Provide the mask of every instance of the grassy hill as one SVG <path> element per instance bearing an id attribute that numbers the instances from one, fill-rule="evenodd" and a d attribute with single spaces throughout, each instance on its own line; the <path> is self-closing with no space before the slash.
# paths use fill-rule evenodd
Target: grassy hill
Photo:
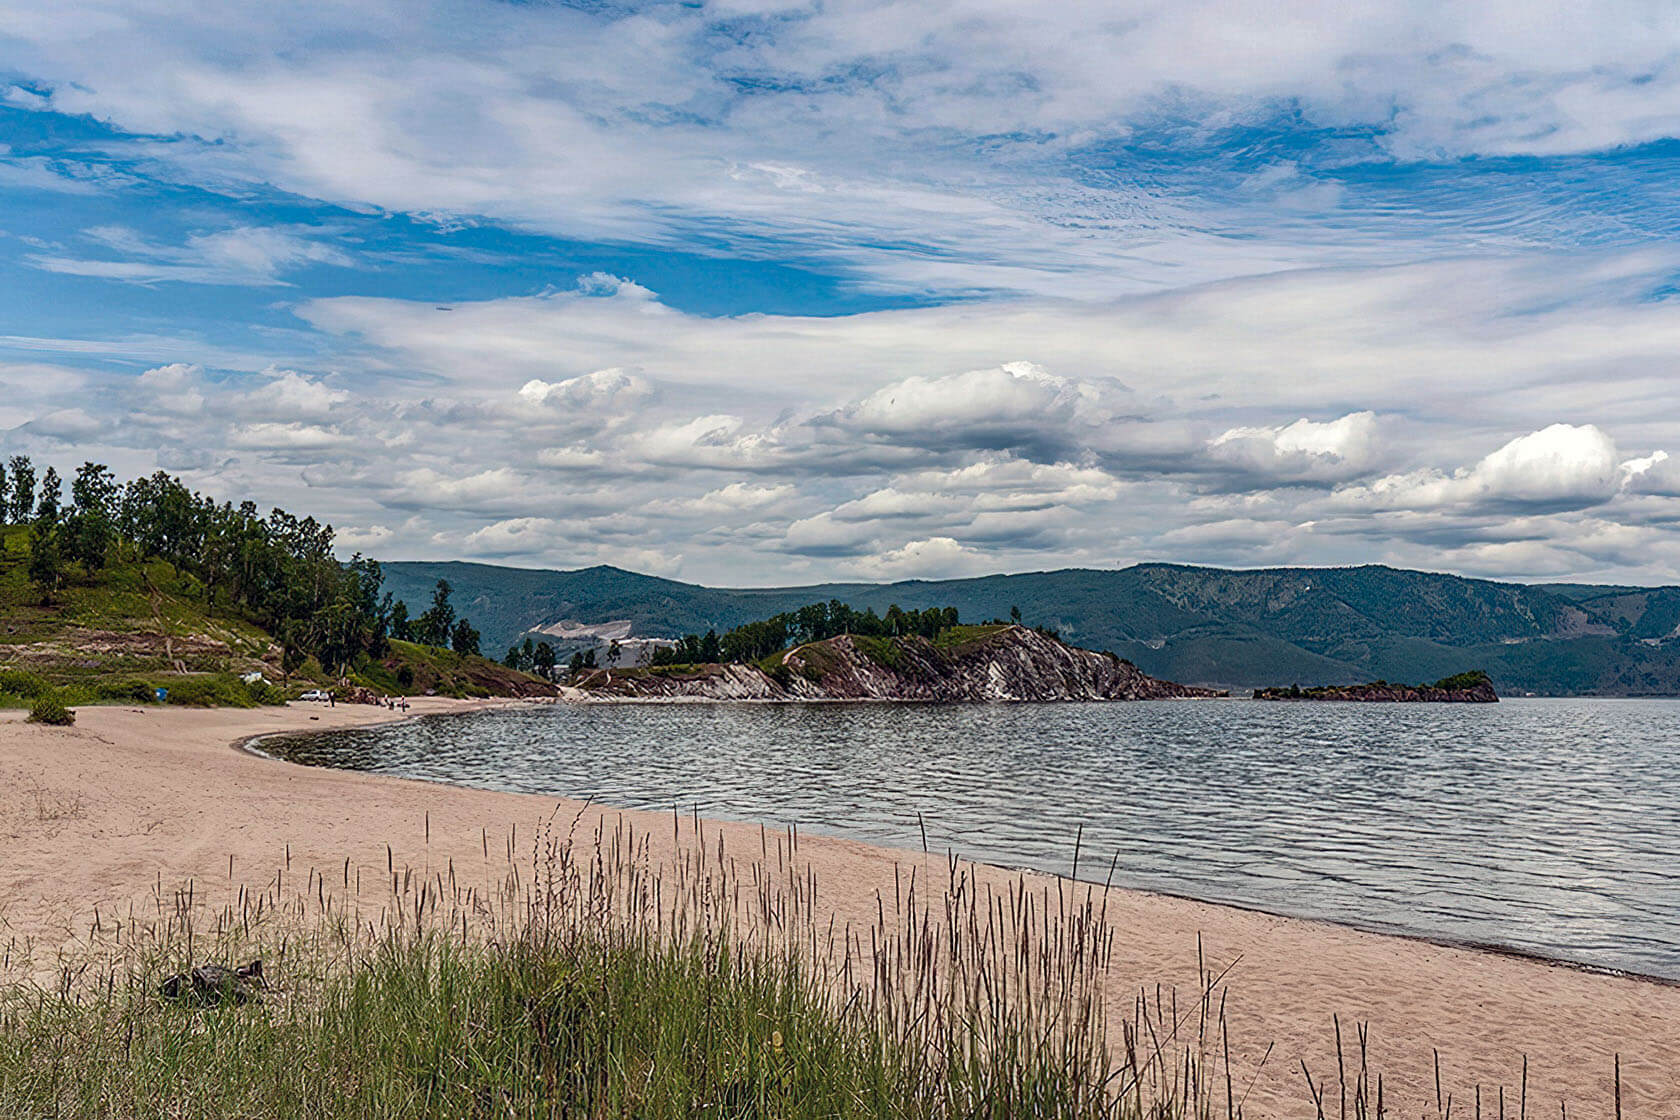
<path id="1" fill-rule="evenodd" d="M 629 618 L 637 635 L 669 636 L 729 628 L 810 602 L 839 598 L 857 608 L 955 606 L 966 620 L 1005 617 L 1017 606 L 1027 623 L 1055 628 L 1069 642 L 1126 656 L 1154 677 L 1226 687 L 1350 684 L 1373 679 L 1431 680 L 1469 669 L 1486 669 L 1502 693 L 1680 695 L 1680 588 L 1533 586 L 1374 566 L 1328 569 L 1281 568 L 1242 571 L 1151 563 L 1115 571 L 1077 569 L 953 580 L 754 589 L 709 588 L 602 566 L 566 572 L 514 569 L 481 564 L 398 562 L 384 565 L 386 587 L 414 607 L 425 603 L 437 578 L 449 579 L 463 611 L 472 615 L 490 650 L 516 643 L 531 628 L 567 619 L 590 623 Z"/>
<path id="2" fill-rule="evenodd" d="M 154 702 L 156 688 L 167 688 L 170 703 L 246 705 L 279 701 L 306 688 L 338 684 L 312 658 L 288 680 L 281 671 L 279 645 L 247 615 L 208 595 L 200 581 L 163 560 L 112 564 L 93 578 L 72 577 L 48 604 L 27 577 L 28 527 L 0 526 L 0 706 L 24 706 L 44 688 L 59 690 L 68 703 Z M 348 676 L 351 684 L 386 694 L 421 694 L 430 691 L 453 696 L 517 695 L 551 690 L 541 682 L 484 658 L 395 641 L 386 657 L 359 659 Z M 271 686 L 247 687 L 239 677 L 260 671 Z"/>

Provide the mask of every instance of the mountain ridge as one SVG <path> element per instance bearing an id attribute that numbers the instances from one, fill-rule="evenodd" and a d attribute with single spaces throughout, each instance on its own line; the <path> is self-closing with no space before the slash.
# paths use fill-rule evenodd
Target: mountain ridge
<path id="1" fill-rule="evenodd" d="M 1118 569 L 1067 568 L 950 580 L 908 580 L 885 584 L 850 582 L 774 588 L 713 588 L 601 564 L 568 572 L 460 562 L 395 562 L 384 564 L 388 588 L 411 603 L 424 601 L 437 578 L 449 579 L 463 608 L 484 631 L 487 649 L 515 643 L 531 628 L 567 619 L 587 623 L 629 618 L 637 635 L 669 635 L 725 629 L 815 600 L 841 599 L 859 608 L 956 606 L 967 619 L 1005 618 L 1016 605 L 1027 622 L 1056 630 L 1071 643 L 1127 657 L 1151 676 L 1217 687 L 1345 685 L 1376 679 L 1434 679 L 1473 668 L 1487 669 L 1502 694 L 1680 695 L 1680 587 L 1561 585 L 1561 590 L 1373 564 L 1327 568 L 1233 569 L 1155 562 Z"/>

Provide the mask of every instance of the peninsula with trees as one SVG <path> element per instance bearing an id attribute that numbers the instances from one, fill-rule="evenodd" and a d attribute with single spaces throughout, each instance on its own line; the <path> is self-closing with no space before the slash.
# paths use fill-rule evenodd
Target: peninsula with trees
<path id="1" fill-rule="evenodd" d="M 1018 617 L 965 626 L 954 607 L 905 611 L 893 605 L 882 615 L 834 600 L 805 606 L 717 634 L 689 635 L 656 655 L 651 666 L 616 670 L 573 663 L 568 680 L 576 695 L 587 699 L 629 701 L 686 700 L 803 701 L 1035 702 L 1173 699 L 1221 696 L 1227 693 L 1152 678 L 1118 655 L 1083 649 L 1064 643 L 1054 631 L 1023 626 Z"/>

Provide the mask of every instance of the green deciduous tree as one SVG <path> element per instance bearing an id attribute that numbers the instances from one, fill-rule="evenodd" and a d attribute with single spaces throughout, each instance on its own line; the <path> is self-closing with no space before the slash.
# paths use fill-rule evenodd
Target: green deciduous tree
<path id="1" fill-rule="evenodd" d="M 35 505 L 35 471 L 30 458 L 21 455 L 12 457 L 9 466 L 10 492 L 7 506 L 11 523 L 22 524 L 32 519 Z"/>
<path id="2" fill-rule="evenodd" d="M 30 580 L 41 589 L 43 602 L 52 603 L 63 582 L 65 564 L 62 547 L 62 527 L 53 521 L 43 518 L 38 521 L 30 531 L 30 549 L 27 569 Z"/>
<path id="3" fill-rule="evenodd" d="M 62 482 L 55 468 L 49 464 L 42 477 L 35 515 L 38 520 L 57 522 L 61 513 L 62 495 Z"/>
<path id="4" fill-rule="evenodd" d="M 450 647 L 458 654 L 479 654 L 480 633 L 463 617 L 455 623 L 450 632 Z"/>

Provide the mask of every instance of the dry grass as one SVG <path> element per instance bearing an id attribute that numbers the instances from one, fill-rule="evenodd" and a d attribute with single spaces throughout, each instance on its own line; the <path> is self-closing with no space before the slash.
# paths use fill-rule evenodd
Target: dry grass
<path id="1" fill-rule="evenodd" d="M 982 885 L 959 860 L 932 858 L 902 874 L 866 920 L 836 920 L 793 830 L 761 833 L 755 851 L 728 851 L 722 833 L 673 816 L 676 860 L 655 860 L 653 838 L 618 818 L 577 835 L 578 821 L 552 820 L 527 839 L 484 837 L 482 865 L 400 867 L 389 850 L 383 868 L 278 869 L 263 892 L 235 886 L 213 904 L 197 883 L 155 892 L 149 914 L 97 915 L 81 947 L 43 961 L 14 941 L 0 957 L 14 978 L 0 990 L 0 1115 L 185 1118 L 238 1116 L 399 1117 L 1015 1117 L 1235 1120 L 1258 1073 L 1233 1070 L 1225 1012 L 1225 973 L 1199 966 L 1196 991 L 1139 991 L 1125 1019 L 1109 1021 L 1104 993 L 1125 982 L 1109 972 L 1114 938 L 1102 887 L 1065 880 Z M 1363 1025 L 1345 1053 L 1337 1022 L 1337 1070 L 1320 1075 L 1303 1065 L 1302 1115 L 1375 1120 L 1389 1113 L 1381 1076 L 1368 1069 Z M 155 995 L 162 977 L 196 963 L 263 958 L 273 988 L 251 1007 L 196 1011 L 166 1005 Z M 1442 1101 L 1436 1119 L 1473 1115 L 1468 1102 Z M 1526 1118 L 1528 1102 L 1513 1093 L 1511 1116 Z"/>

